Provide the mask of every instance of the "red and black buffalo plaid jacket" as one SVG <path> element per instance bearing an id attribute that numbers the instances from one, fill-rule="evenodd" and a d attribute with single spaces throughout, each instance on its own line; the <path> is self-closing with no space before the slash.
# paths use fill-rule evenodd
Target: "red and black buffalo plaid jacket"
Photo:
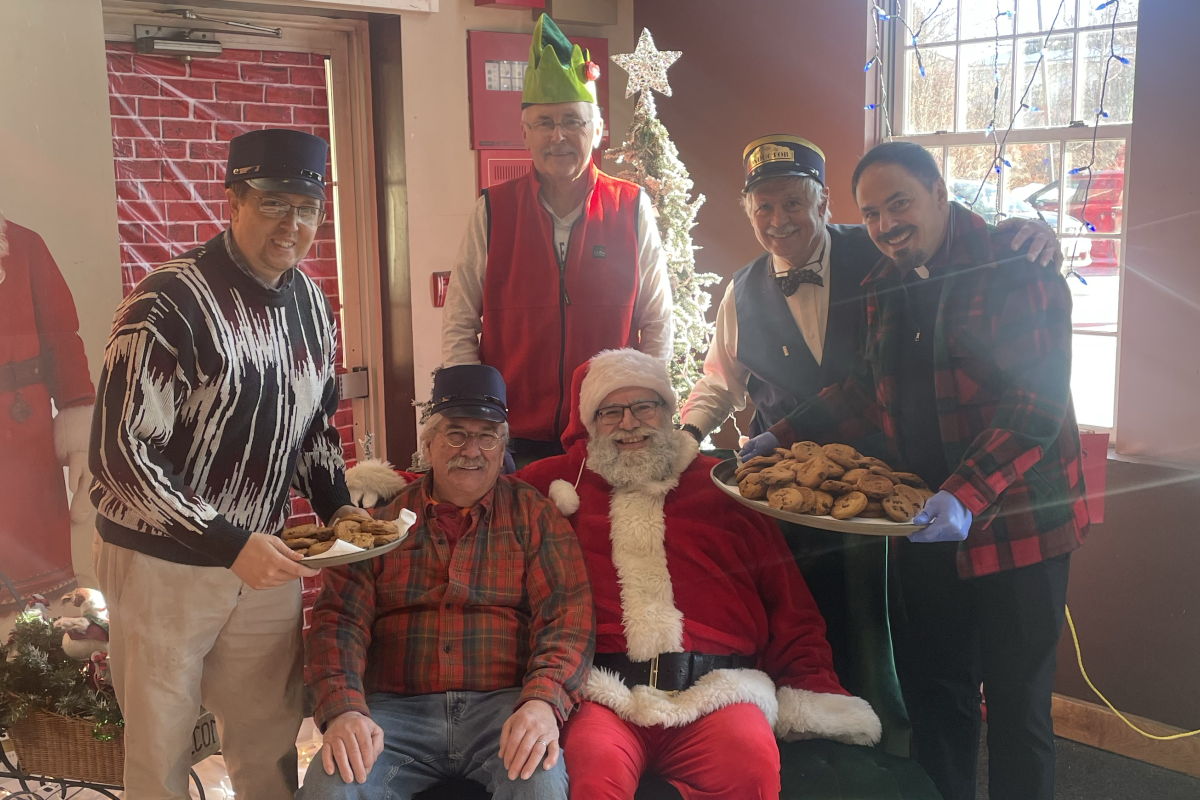
<path id="1" fill-rule="evenodd" d="M 967 208 L 952 202 L 952 237 L 935 334 L 935 388 L 942 443 L 948 464 L 958 466 L 941 488 L 955 495 L 975 515 L 972 527 L 958 554 L 958 573 L 967 579 L 1036 563 L 1080 547 L 1089 527 L 1078 434 L 1069 387 L 1072 333 L 1070 293 L 1060 273 L 1034 264 L 1011 250 L 1011 233 L 1000 233 Z M 829 387 L 771 429 L 785 445 L 806 437 L 818 442 L 840 441 L 887 452 L 899 461 L 898 430 L 905 310 L 901 268 L 885 257 L 867 277 L 867 330 L 864 356 L 858 370 L 842 385 Z"/>
<path id="2" fill-rule="evenodd" d="M 562 722 L 579 703 L 594 650 L 594 617 L 591 592 L 580 545 L 568 522 L 531 485 L 502 475 L 491 493 L 470 511 L 470 524 L 453 548 L 435 519 L 431 473 L 403 489 L 388 506 L 374 512 L 378 519 L 396 519 L 406 507 L 418 517 L 403 545 L 381 557 L 322 570 L 323 582 L 306 641 L 306 681 L 315 695 L 314 718 L 323 730 L 326 723 L 348 710 L 369 714 L 365 699 L 370 693 L 425 694 L 455 690 L 483 692 L 522 686 L 518 704 L 537 698 L 550 704 Z"/>

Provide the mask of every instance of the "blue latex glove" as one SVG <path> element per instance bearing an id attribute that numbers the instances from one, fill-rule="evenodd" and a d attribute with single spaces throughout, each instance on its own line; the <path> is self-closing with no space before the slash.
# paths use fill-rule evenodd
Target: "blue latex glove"
<path id="1" fill-rule="evenodd" d="M 501 474 L 507 475 L 515 473 L 517 471 L 514 458 L 511 452 L 506 450 L 504 454 L 502 469 Z"/>
<path id="2" fill-rule="evenodd" d="M 961 541 L 966 540 L 974 516 L 953 494 L 941 490 L 925 503 L 923 510 L 913 518 L 912 523 L 928 527 L 909 536 L 910 541 L 923 543 L 934 542 Z"/>
<path id="3" fill-rule="evenodd" d="M 768 431 L 755 437 L 751 438 L 741 450 L 739 454 L 740 459 L 744 462 L 754 457 L 774 454 L 774 450 L 780 446 L 780 442 L 776 436 Z"/>

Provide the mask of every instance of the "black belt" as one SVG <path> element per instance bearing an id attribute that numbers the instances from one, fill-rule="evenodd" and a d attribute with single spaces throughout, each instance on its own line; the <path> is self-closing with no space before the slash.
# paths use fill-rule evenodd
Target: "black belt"
<path id="1" fill-rule="evenodd" d="M 0 365 L 0 392 L 9 392 L 44 382 L 42 361 L 42 357 L 38 356 L 27 360 Z"/>
<path id="2" fill-rule="evenodd" d="M 689 688 L 704 675 L 719 669 L 744 669 L 756 667 L 757 662 L 754 658 L 736 655 L 711 655 L 700 653 L 663 653 L 647 661 L 632 661 L 623 653 L 597 653 L 592 661 L 594 665 L 614 672 L 622 678 L 627 686 L 645 685 L 665 691 L 681 691 Z"/>

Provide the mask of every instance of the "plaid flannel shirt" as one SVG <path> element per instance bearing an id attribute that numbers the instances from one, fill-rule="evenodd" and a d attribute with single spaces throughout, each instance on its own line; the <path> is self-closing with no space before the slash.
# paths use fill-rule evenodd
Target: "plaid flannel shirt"
<path id="1" fill-rule="evenodd" d="M 408 486 L 374 516 L 393 520 L 407 507 L 418 517 L 403 545 L 380 557 L 326 570 L 306 641 L 306 681 L 315 693 L 314 717 L 320 727 L 348 710 L 368 714 L 365 697 L 374 692 L 413 694 L 493 690 L 522 686 L 519 704 L 535 698 L 549 703 L 562 723 L 580 700 L 594 650 L 594 616 L 591 591 L 580 546 L 571 528 L 551 503 L 527 484 L 502 475 L 491 493 L 471 510 L 471 523 L 453 549 L 437 526 L 430 493 L 432 474 Z"/>
<path id="2" fill-rule="evenodd" d="M 1011 234 L 999 233 L 967 208 L 952 202 L 953 234 L 934 336 L 935 388 L 942 443 L 948 464 L 958 466 L 941 488 L 955 495 L 975 516 L 967 539 L 960 545 L 957 562 L 960 577 L 975 577 L 1024 566 L 1074 550 L 1083 543 L 1089 523 L 1081 465 L 1079 437 L 1070 394 L 1071 298 L 1064 279 L 1057 271 L 1039 266 L 1011 250 Z M 898 430 L 905 310 L 901 268 L 885 257 L 865 279 L 868 329 L 861 367 L 842 385 L 829 387 L 771 429 L 785 446 L 799 439 L 854 443 L 862 449 L 886 453 L 899 462 Z"/>

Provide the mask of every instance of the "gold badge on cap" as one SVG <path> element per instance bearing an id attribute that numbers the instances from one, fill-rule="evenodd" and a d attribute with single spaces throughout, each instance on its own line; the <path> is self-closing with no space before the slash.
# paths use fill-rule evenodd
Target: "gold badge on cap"
<path id="1" fill-rule="evenodd" d="M 793 151 L 787 147 L 774 144 L 764 144 L 753 151 L 749 158 L 749 167 L 750 171 L 756 170 L 764 164 L 777 161 L 792 161 L 794 157 Z"/>

